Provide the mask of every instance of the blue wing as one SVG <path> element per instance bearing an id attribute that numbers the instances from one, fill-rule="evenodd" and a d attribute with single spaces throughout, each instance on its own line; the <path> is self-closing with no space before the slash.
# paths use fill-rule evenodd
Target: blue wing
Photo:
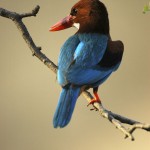
<path id="1" fill-rule="evenodd" d="M 62 47 L 60 51 L 59 60 L 58 58 L 58 63 L 59 69 L 64 70 L 66 71 L 70 64 L 73 60 L 74 58 L 74 53 L 77 47 L 80 42 L 79 37 L 78 39 L 78 34 L 77 36 L 76 34 L 72 36 L 68 39 L 66 41 Z"/>
<path id="2" fill-rule="evenodd" d="M 98 65 L 97 65 L 101 60 L 103 57 L 107 47 L 108 38 L 107 36 L 94 33 L 90 34 L 91 33 L 83 34 L 76 34 L 68 39 L 63 46 L 61 50 L 59 59 L 58 68 L 57 78 L 60 85 L 64 86 L 69 83 L 72 83 L 78 85 L 96 84 L 96 85 L 100 84 L 109 77 L 110 74 L 116 69 L 119 64 L 110 68 L 103 68 Z"/>
<path id="3" fill-rule="evenodd" d="M 102 58 L 105 52 L 107 45 L 108 38 L 107 36 L 95 33 L 90 33 L 86 34 L 86 33 L 84 34 L 78 34 L 78 35 L 80 42 L 77 47 L 75 51 L 74 57 L 76 65 L 81 67 L 84 68 L 88 68 L 94 66 L 98 64 Z"/>
<path id="4" fill-rule="evenodd" d="M 74 53 L 74 63 L 69 67 L 67 72 L 66 75 L 65 75 L 68 82 L 78 85 L 98 85 L 104 82 L 109 76 L 116 68 L 116 66 L 109 68 L 103 68 L 98 65 L 98 64 L 101 60 L 103 57 L 106 50 L 108 39 L 108 37 L 104 35 L 96 34 L 79 34 L 80 43 L 78 45 Z"/>
<path id="5" fill-rule="evenodd" d="M 65 86 L 68 82 L 66 78 L 66 73 L 68 69 L 68 68 L 74 59 L 74 53 L 76 49 L 76 48 L 80 42 L 78 37 L 76 34 L 72 36 L 65 42 L 60 51 L 60 53 L 58 61 L 58 66 L 57 79 L 60 85 Z"/>

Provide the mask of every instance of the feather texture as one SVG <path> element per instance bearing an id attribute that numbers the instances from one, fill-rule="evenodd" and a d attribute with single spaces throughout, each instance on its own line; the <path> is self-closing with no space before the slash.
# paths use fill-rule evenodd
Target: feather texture
<path id="1" fill-rule="evenodd" d="M 66 126 L 69 122 L 71 118 L 72 114 L 73 113 L 77 98 L 78 98 L 80 91 L 80 87 L 73 87 L 69 85 L 67 87 L 63 88 L 61 93 L 60 96 L 56 110 L 54 116 L 53 120 L 53 124 L 55 128 L 59 127 L 62 128 Z"/>

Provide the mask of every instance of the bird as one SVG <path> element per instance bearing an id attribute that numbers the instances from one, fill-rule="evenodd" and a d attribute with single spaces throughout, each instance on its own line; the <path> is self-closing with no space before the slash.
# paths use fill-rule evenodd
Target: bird
<path id="1" fill-rule="evenodd" d="M 54 128 L 63 128 L 68 125 L 70 121 L 78 98 L 83 91 L 92 88 L 93 90 L 94 97 L 88 105 L 94 104 L 96 102 L 101 103 L 100 97 L 98 93 L 98 89 L 111 74 L 118 69 L 122 60 L 124 49 L 124 45 L 122 41 L 118 40 L 112 41 L 110 34 L 109 18 L 107 9 L 104 3 L 99 0 L 79 0 L 71 9 L 70 14 L 49 28 L 49 32 L 58 31 L 66 29 L 72 27 L 76 27 L 77 31 L 74 35 L 70 36 L 61 47 L 58 62 L 57 80 L 62 88 L 56 109 L 53 119 L 53 124 Z"/>

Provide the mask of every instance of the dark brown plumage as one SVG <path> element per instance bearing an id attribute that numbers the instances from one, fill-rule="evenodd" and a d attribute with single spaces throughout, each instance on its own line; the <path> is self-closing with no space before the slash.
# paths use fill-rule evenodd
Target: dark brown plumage
<path id="1" fill-rule="evenodd" d="M 72 15 L 76 17 L 77 18 L 73 19 L 73 22 L 78 23 L 80 23 L 80 27 L 77 33 L 98 33 L 105 34 L 109 35 L 109 22 L 107 10 L 104 4 L 98 0 L 80 0 L 79 2 L 72 7 L 70 15 Z"/>
<path id="2" fill-rule="evenodd" d="M 120 62 L 121 62 L 123 54 L 124 48 L 124 46 L 122 42 L 120 41 L 111 41 L 111 39 L 108 43 L 106 51 L 102 59 L 99 63 L 100 66 L 105 68 L 109 67 L 113 67 L 114 66 Z"/>

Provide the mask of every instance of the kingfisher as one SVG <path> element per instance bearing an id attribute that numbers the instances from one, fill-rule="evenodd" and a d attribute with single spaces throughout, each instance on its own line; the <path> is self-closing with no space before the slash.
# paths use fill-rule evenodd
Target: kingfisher
<path id="1" fill-rule="evenodd" d="M 76 33 L 68 38 L 65 42 L 61 48 L 58 60 L 58 65 L 57 78 L 58 82 L 62 88 L 54 116 L 53 120 L 53 124 L 54 128 L 62 128 L 68 125 L 70 121 L 78 98 L 82 92 L 82 91 L 87 90 L 90 88 L 93 88 L 94 99 L 91 99 L 91 101 L 88 105 L 96 103 L 94 102 L 102 103 L 98 94 L 98 88 L 113 72 L 117 70 L 120 65 L 122 59 L 124 48 L 123 42 L 119 40 L 115 41 L 112 41 L 110 34 L 109 20 L 107 8 L 101 1 L 97 0 L 81 0 L 72 7 L 69 15 L 63 19 L 58 22 L 50 28 L 50 31 L 57 31 L 65 29 L 72 27 L 76 27 L 78 29 Z"/>

